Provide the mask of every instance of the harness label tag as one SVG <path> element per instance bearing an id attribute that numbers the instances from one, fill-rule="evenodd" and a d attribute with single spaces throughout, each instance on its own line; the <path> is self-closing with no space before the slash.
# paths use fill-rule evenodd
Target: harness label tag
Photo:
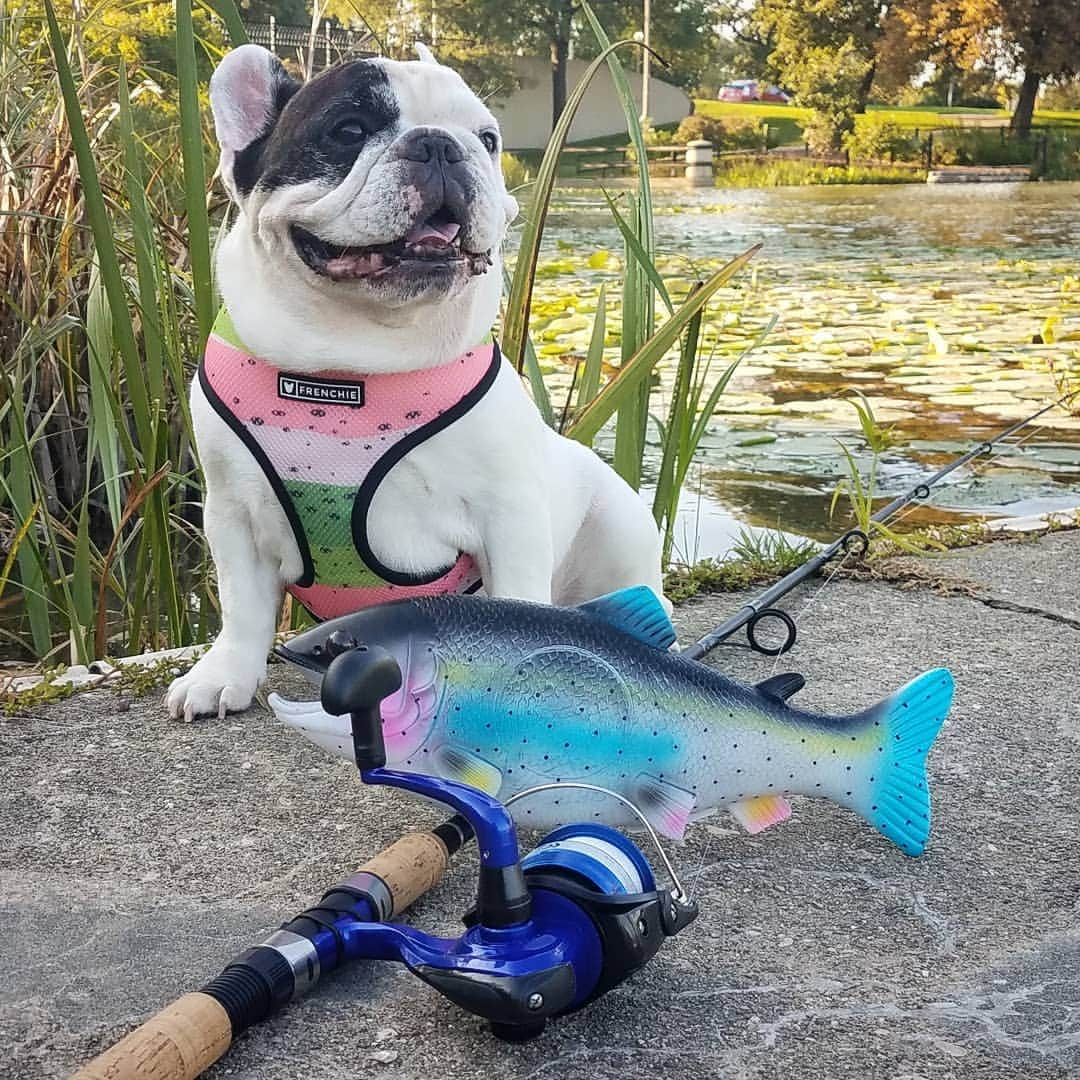
<path id="1" fill-rule="evenodd" d="M 308 402 L 344 405 L 354 407 L 364 406 L 365 402 L 364 382 L 344 382 L 312 377 L 303 377 L 279 373 L 277 390 L 279 398 Z"/>

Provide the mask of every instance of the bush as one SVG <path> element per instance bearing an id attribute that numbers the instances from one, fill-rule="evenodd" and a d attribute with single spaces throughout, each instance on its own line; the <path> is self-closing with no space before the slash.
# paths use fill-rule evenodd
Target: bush
<path id="1" fill-rule="evenodd" d="M 824 156 L 835 154 L 844 141 L 845 131 L 843 124 L 835 116 L 815 111 L 804 127 L 803 136 L 806 143 L 814 154 Z"/>
<path id="2" fill-rule="evenodd" d="M 1035 155 L 1035 142 L 1033 138 L 1017 139 L 1008 131 L 992 129 L 952 129 L 946 132 L 936 132 L 934 138 L 934 163 L 946 165 L 979 166 L 1027 165 L 1032 163 Z"/>
<path id="3" fill-rule="evenodd" d="M 759 157 L 756 161 L 739 160 L 722 163 L 717 173 L 716 182 L 718 187 L 746 187 L 753 188 L 861 184 L 895 184 L 925 181 L 925 172 L 897 166 L 858 166 L 830 165 L 803 158 L 773 158 Z"/>
<path id="4" fill-rule="evenodd" d="M 1080 79 L 1073 79 L 1058 85 L 1051 85 L 1046 87 L 1039 103 L 1040 108 L 1055 111 L 1072 111 L 1080 109 Z"/>
<path id="5" fill-rule="evenodd" d="M 642 137 L 647 146 L 666 146 L 675 144 L 675 131 L 670 125 L 659 128 L 653 126 L 651 119 L 645 117 L 641 122 Z"/>
<path id="6" fill-rule="evenodd" d="M 844 147 L 852 159 L 873 161 L 916 160 L 920 154 L 920 149 L 911 132 L 903 128 L 893 120 L 878 114 L 871 113 L 857 121 L 854 131 L 846 134 L 843 140 Z"/>
<path id="7" fill-rule="evenodd" d="M 718 118 L 695 113 L 683 119 L 674 133 L 674 144 L 683 145 L 695 140 L 705 140 L 711 142 L 715 150 L 762 149 L 763 137 L 762 129 L 753 122 L 737 121 L 724 121 Z"/>

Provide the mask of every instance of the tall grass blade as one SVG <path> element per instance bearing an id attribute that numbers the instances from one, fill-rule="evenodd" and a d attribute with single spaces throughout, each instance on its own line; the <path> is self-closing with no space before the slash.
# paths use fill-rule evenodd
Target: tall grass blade
<path id="1" fill-rule="evenodd" d="M 611 54 L 620 49 L 637 47 L 638 43 L 631 41 L 619 41 L 608 47 L 592 62 L 568 99 L 563 112 L 553 130 L 537 173 L 528 215 L 523 228 L 512 280 L 506 303 L 503 325 L 503 346 L 505 354 L 519 373 L 524 369 L 529 314 L 539 250 L 551 195 L 557 175 L 558 161 L 574 117 L 593 78 Z"/>
<path id="2" fill-rule="evenodd" d="M 235 47 L 248 43 L 248 36 L 238 8 L 233 0 L 208 0 L 204 6 L 218 15 L 225 25 L 231 45 Z"/>
<path id="3" fill-rule="evenodd" d="M 577 401 L 577 410 L 581 409 L 596 396 L 601 383 L 604 350 L 606 334 L 606 282 L 602 282 L 597 297 L 595 315 L 589 344 L 579 386 Z"/>
<path id="4" fill-rule="evenodd" d="M 199 104 L 195 38 L 192 20 L 191 0 L 176 0 L 176 54 L 180 112 L 180 127 L 189 254 L 199 336 L 197 347 L 201 351 L 210 332 L 215 315 L 211 269 L 206 174 L 203 144 L 202 118 Z"/>
<path id="5" fill-rule="evenodd" d="M 88 353 L 88 382 L 90 404 L 87 471 L 90 471 L 95 456 L 100 464 L 109 516 L 113 528 L 118 528 L 123 502 L 121 490 L 119 440 L 109 399 L 111 386 L 117 381 L 112 370 L 113 358 L 113 338 L 111 314 L 102 283 L 97 257 L 92 262 L 86 305 L 86 329 Z"/>
<path id="6" fill-rule="evenodd" d="M 664 537 L 663 561 L 666 566 L 670 549 L 669 536 L 673 537 L 673 522 L 677 509 L 679 490 L 675 485 L 676 463 L 685 450 L 681 434 L 689 427 L 686 415 L 691 406 L 692 379 L 697 357 L 700 329 L 703 313 L 699 310 L 689 322 L 683 341 L 673 387 L 667 423 L 661 426 L 662 456 L 653 503 L 653 515 L 659 527 L 667 521 Z"/>
<path id="7" fill-rule="evenodd" d="M 602 193 L 618 228 L 635 261 L 659 295 L 669 314 L 673 313 L 674 308 L 666 286 L 653 260 L 646 251 L 636 232 L 625 219 L 608 191 L 603 189 Z"/>
<path id="8" fill-rule="evenodd" d="M 524 341 L 524 372 L 529 381 L 532 397 L 545 423 L 550 427 L 555 428 L 554 409 L 532 341 L 526 333 Z M 504 289 L 508 295 L 511 288 L 511 280 L 504 270 Z"/>
<path id="9" fill-rule="evenodd" d="M 625 118 L 627 130 L 635 150 L 638 167 L 638 196 L 641 202 L 642 216 L 645 226 L 641 239 L 644 248 L 651 259 L 655 255 L 653 228 L 654 217 L 650 178 L 647 165 L 648 157 L 637 109 L 625 72 L 617 56 L 611 47 L 610 39 L 586 0 L 582 0 L 581 6 L 608 65 Z M 663 63 L 662 57 L 652 54 Z"/>
<path id="10" fill-rule="evenodd" d="M 599 431 L 631 393 L 637 392 L 641 382 L 677 340 L 696 312 L 702 308 L 716 292 L 750 261 L 760 248 L 759 244 L 752 247 L 715 272 L 698 291 L 692 294 L 660 328 L 614 376 L 570 426 L 567 434 L 589 445 Z"/>
<path id="11" fill-rule="evenodd" d="M 133 238 L 138 288 L 138 298 L 146 383 L 155 412 L 162 407 L 165 400 L 162 353 L 162 335 L 157 297 L 157 251 L 152 221 L 144 187 L 142 157 L 133 126 L 125 63 L 121 59 L 118 83 L 119 128 L 124 160 L 124 170 Z M 146 461 L 146 469 L 153 469 L 153 462 Z M 150 453 L 151 447 L 143 446 L 143 453 Z"/>
<path id="12" fill-rule="evenodd" d="M 91 143 L 83 119 L 79 97 L 65 45 L 51 0 L 44 0 L 50 40 L 73 148 L 76 157 L 86 211 L 96 247 L 102 281 L 111 313 L 114 336 L 124 364 L 128 395 L 132 401 L 134 419 L 141 446 L 148 447 L 152 441 L 148 401 L 134 329 L 127 308 L 127 296 Z"/>

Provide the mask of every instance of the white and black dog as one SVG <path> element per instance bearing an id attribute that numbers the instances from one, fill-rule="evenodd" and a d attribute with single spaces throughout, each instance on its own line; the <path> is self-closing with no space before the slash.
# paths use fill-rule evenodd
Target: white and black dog
<path id="1" fill-rule="evenodd" d="M 458 76 L 420 47 L 421 61 L 363 60 L 334 67 L 301 86 L 267 50 L 249 44 L 227 54 L 211 80 L 211 101 L 221 153 L 220 174 L 237 208 L 236 221 L 220 245 L 216 268 L 224 306 L 192 390 L 192 414 L 206 484 L 205 528 L 218 574 L 223 626 L 211 649 L 166 694 L 169 714 L 185 718 L 246 708 L 263 677 L 284 587 L 321 618 L 396 596 L 483 587 L 490 595 L 569 605 L 635 583 L 661 590 L 658 532 L 639 496 L 590 450 L 549 430 L 489 335 L 499 312 L 502 278 L 500 246 L 518 209 L 500 174 L 500 129 L 491 113 Z"/>

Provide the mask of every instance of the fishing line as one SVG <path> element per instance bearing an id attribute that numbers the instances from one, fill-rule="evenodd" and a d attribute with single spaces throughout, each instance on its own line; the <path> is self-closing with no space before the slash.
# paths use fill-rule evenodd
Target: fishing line
<path id="1" fill-rule="evenodd" d="M 870 516 L 867 531 L 854 525 L 808 560 L 747 603 L 735 614 L 682 652 L 687 659 L 699 660 L 744 627 L 751 647 L 762 654 L 778 656 L 791 649 L 797 639 L 797 624 L 790 614 L 775 605 L 798 585 L 821 572 L 840 555 L 839 561 L 826 580 L 827 585 L 851 555 L 863 556 L 867 551 L 873 530 L 891 521 L 901 521 L 930 500 L 934 487 L 947 476 L 974 462 L 971 472 L 976 476 L 994 459 L 994 448 L 1000 445 L 1018 449 L 1046 426 L 1038 426 L 1014 442 L 1006 441 L 1054 409 L 1070 404 L 1080 393 L 1078 389 L 1060 396 L 1054 401 L 973 446 L 894 498 Z M 785 640 L 777 647 L 762 644 L 756 637 L 756 628 L 766 617 L 781 622 L 786 630 Z M 816 593 L 807 604 L 806 609 L 818 598 Z"/>
<path id="2" fill-rule="evenodd" d="M 1047 424 L 1036 424 L 1032 422 L 1027 425 L 1030 429 L 1013 443 L 995 440 L 980 445 L 985 447 L 986 453 L 982 460 L 972 466 L 968 479 L 975 479 L 996 460 L 1002 455 L 993 453 L 995 446 L 1007 447 L 1013 451 L 1020 449 L 1028 442 L 1047 429 Z M 825 580 L 795 617 L 796 623 L 801 623 L 807 614 L 849 559 L 852 553 L 846 550 Z M 891 520 L 897 526 L 911 515 L 923 508 L 932 504 L 930 489 L 927 485 L 927 498 L 914 500 Z M 770 672 L 770 676 L 775 674 L 783 653 L 779 653 L 775 656 Z M 1047 408 L 1052 409 L 1068 400 L 1068 396 L 1057 401 Z"/>
<path id="3" fill-rule="evenodd" d="M 824 581 L 812 594 L 804 606 L 795 617 L 796 624 L 800 623 L 851 556 L 851 552 L 845 552 L 835 564 Z M 770 672 L 770 677 L 776 674 L 783 652 L 779 652 L 775 655 Z"/>
<path id="4" fill-rule="evenodd" d="M 704 869 L 706 858 L 710 851 L 715 835 L 710 829 L 708 832 L 708 838 L 702 852 L 701 858 L 697 868 L 691 880 L 691 884 L 689 900 L 692 903 L 697 891 L 700 879 Z"/>
<path id="5" fill-rule="evenodd" d="M 1014 442 L 1002 442 L 997 444 L 1014 451 L 1022 448 L 1039 434 L 1043 433 L 1048 429 L 1046 424 L 1036 425 L 1032 424 L 1030 431 L 1025 434 Z M 914 501 L 893 519 L 897 525 L 922 508 L 931 505 L 932 501 L 928 498 Z M 1004 456 L 989 453 L 970 470 L 970 479 L 976 479 L 999 457 Z"/>

